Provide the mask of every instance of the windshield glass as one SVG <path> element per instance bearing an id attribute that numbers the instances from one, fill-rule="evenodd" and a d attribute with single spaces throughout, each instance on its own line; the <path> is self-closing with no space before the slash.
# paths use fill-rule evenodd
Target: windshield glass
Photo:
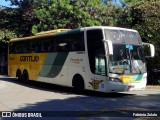
<path id="1" fill-rule="evenodd" d="M 139 45 L 142 44 L 142 43 L 139 33 L 135 31 L 118 29 L 105 29 L 104 31 L 106 40 L 110 40 L 115 43 L 131 44 Z"/>
<path id="2" fill-rule="evenodd" d="M 138 74 L 136 73 L 140 74 L 146 72 L 145 61 L 143 51 L 141 46 L 121 44 L 113 44 L 113 55 L 109 57 L 109 69 L 110 73 L 123 74 L 128 74 L 133 73 Z"/>

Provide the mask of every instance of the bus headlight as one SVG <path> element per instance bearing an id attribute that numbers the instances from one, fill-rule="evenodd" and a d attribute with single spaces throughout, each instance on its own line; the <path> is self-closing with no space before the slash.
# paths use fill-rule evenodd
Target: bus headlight
<path id="1" fill-rule="evenodd" d="M 118 78 L 109 77 L 109 80 L 115 82 L 123 82 Z"/>

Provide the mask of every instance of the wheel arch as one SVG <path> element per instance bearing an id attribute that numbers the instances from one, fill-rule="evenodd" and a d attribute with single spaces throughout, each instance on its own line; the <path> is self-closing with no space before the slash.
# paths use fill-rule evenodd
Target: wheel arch
<path id="1" fill-rule="evenodd" d="M 84 90 L 85 88 L 85 83 L 83 75 L 77 73 L 77 74 L 74 75 L 72 79 L 72 86 L 74 87 L 77 80 L 76 80 L 78 77 L 78 81 L 83 83 Z"/>
<path id="2" fill-rule="evenodd" d="M 19 72 L 21 75 L 22 73 L 20 69 L 17 69 L 16 74 L 16 78 Z"/>
<path id="3" fill-rule="evenodd" d="M 17 69 L 15 77 L 16 77 L 18 81 L 21 81 L 22 77 L 22 73 L 20 69 Z"/>

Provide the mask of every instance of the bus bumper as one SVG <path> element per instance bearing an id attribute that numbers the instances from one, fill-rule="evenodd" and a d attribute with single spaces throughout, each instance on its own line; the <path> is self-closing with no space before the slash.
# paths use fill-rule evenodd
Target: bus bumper
<path id="1" fill-rule="evenodd" d="M 146 86 L 146 82 L 147 84 L 146 80 L 143 80 L 143 81 L 136 83 L 130 83 L 126 84 L 119 82 L 113 82 L 111 81 L 107 82 L 106 87 L 106 92 L 122 92 L 129 91 L 140 90 L 144 90 Z"/>
<path id="2" fill-rule="evenodd" d="M 126 84 L 124 84 L 120 82 L 116 82 L 108 81 L 106 85 L 106 92 L 123 92 L 128 91 L 128 85 Z"/>
<path id="3" fill-rule="evenodd" d="M 147 81 L 146 83 L 146 81 L 141 81 L 143 82 L 136 83 L 132 83 L 128 84 L 128 91 L 140 90 L 144 90 L 146 86 Z M 131 86 L 132 86 L 132 87 L 131 88 Z"/>

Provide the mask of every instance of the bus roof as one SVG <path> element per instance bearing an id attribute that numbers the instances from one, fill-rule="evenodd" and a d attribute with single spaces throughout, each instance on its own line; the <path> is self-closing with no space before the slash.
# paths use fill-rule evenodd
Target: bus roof
<path id="1" fill-rule="evenodd" d="M 53 30 L 40 32 L 36 34 L 36 36 L 39 35 L 52 34 L 53 34 L 64 31 L 69 30 L 71 29 L 56 29 L 58 30 Z"/>
<path id="2" fill-rule="evenodd" d="M 11 42 L 23 40 L 27 40 L 46 37 L 54 36 L 60 33 L 65 33 L 67 31 L 69 33 L 73 33 L 79 31 L 83 31 L 84 29 L 88 30 L 99 29 L 105 29 L 120 30 L 124 30 L 128 31 L 137 32 L 136 30 L 124 28 L 117 27 L 103 26 L 93 26 L 89 27 L 86 27 L 74 29 L 61 29 L 46 31 L 37 33 L 35 36 L 31 36 L 27 37 L 17 38 L 11 39 L 10 43 Z"/>
<path id="3" fill-rule="evenodd" d="M 72 29 L 56 29 L 58 30 L 53 30 L 41 32 L 37 33 L 35 36 L 31 36 L 19 38 L 10 39 L 12 40 L 10 42 L 18 41 L 25 40 L 33 39 L 37 38 L 41 38 L 45 37 L 54 36 L 58 33 L 70 30 Z"/>
<path id="4" fill-rule="evenodd" d="M 118 27 L 106 26 L 93 26 L 91 27 L 85 27 L 86 30 L 95 29 L 106 29 L 119 30 L 124 30 L 128 31 L 137 32 L 137 30 L 125 28 Z"/>

